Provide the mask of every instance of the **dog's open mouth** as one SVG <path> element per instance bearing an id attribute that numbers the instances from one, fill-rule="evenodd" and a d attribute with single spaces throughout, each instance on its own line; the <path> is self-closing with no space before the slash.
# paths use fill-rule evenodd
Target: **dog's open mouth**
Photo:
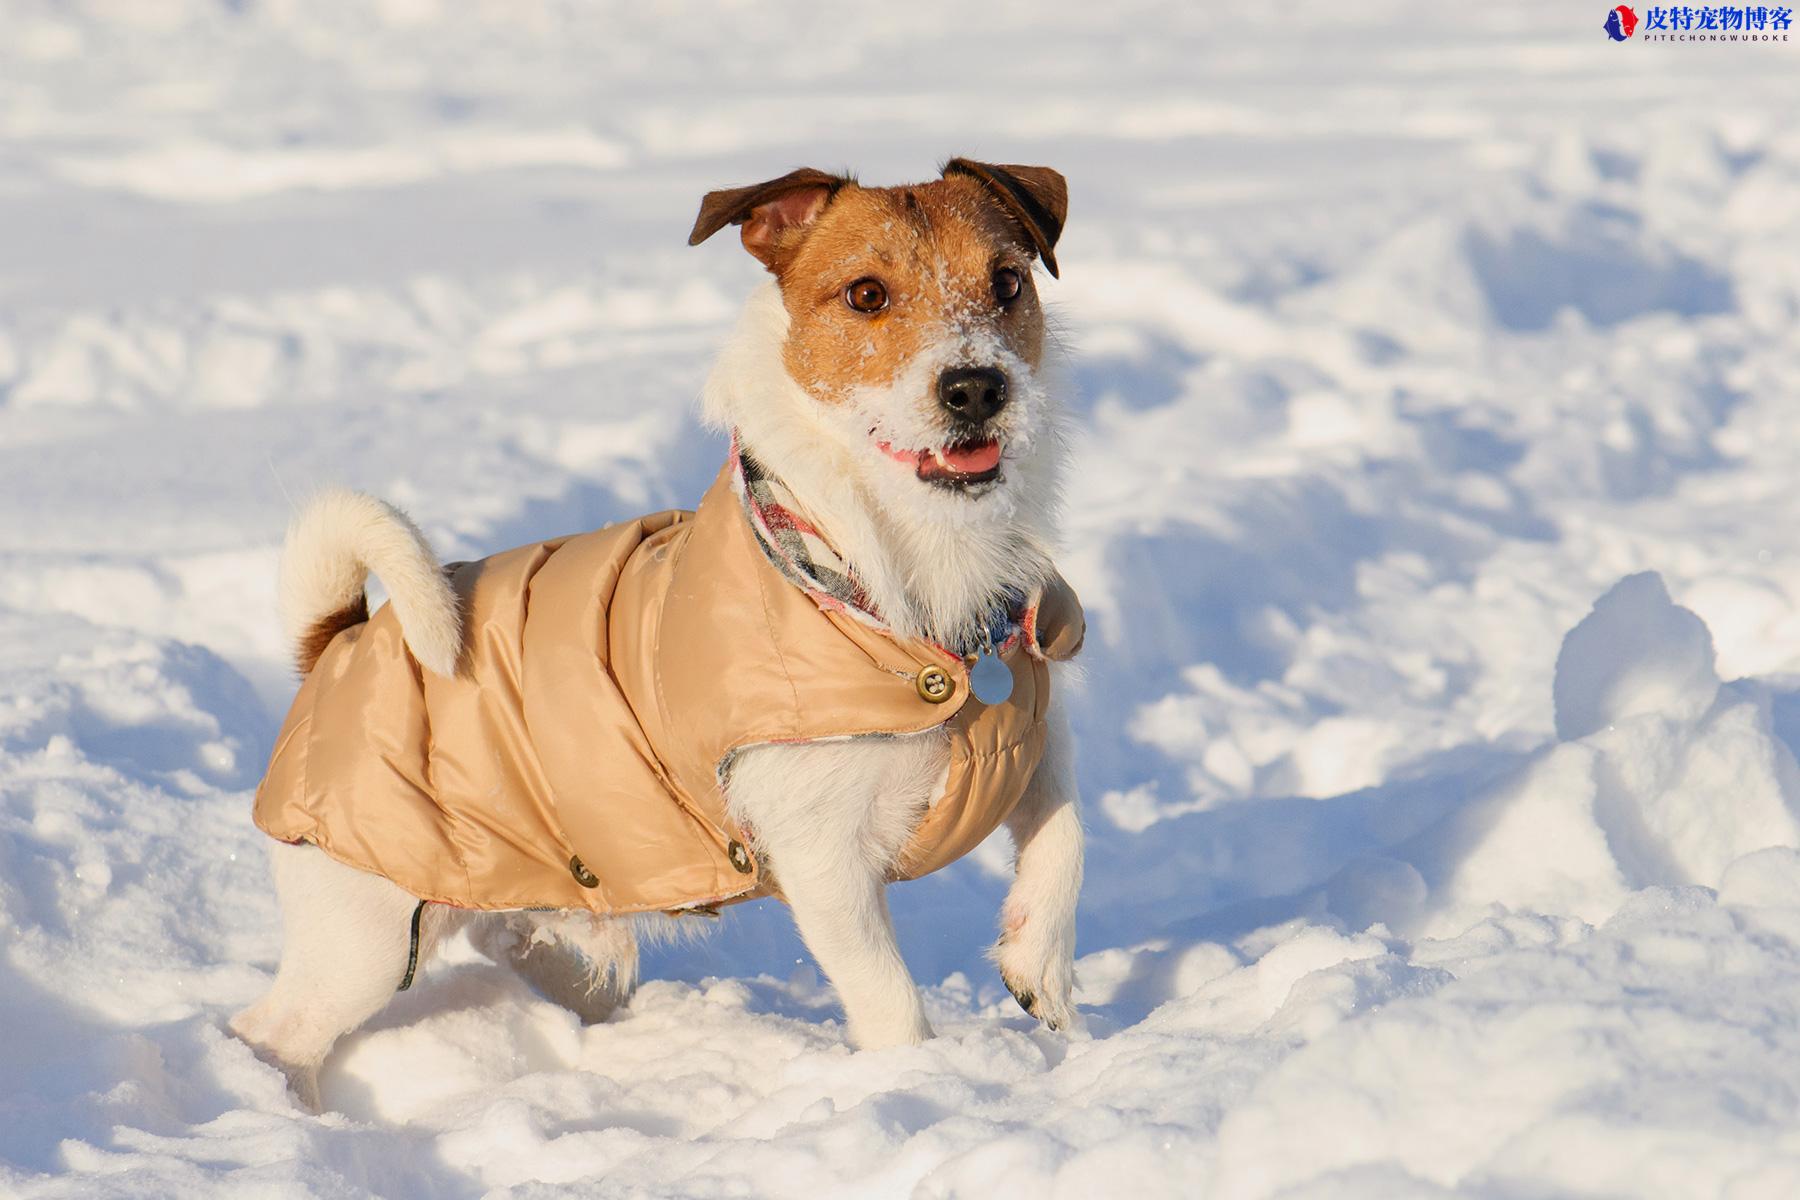
<path id="1" fill-rule="evenodd" d="M 964 442 L 926 450 L 900 450 L 884 442 L 878 444 L 880 449 L 895 460 L 912 466 L 920 480 L 940 486 L 962 488 L 995 480 L 999 477 L 1002 450 L 998 439 L 990 438 L 980 441 Z"/>

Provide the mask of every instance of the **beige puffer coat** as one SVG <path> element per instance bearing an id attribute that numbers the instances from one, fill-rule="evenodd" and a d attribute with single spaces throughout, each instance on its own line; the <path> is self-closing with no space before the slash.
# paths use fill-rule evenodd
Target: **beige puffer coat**
<path id="1" fill-rule="evenodd" d="M 986 838 L 1015 807 L 1041 758 L 1050 686 L 1045 657 L 1071 657 L 1084 627 L 1075 596 L 1057 579 L 1027 614 L 1024 636 L 1002 655 L 1015 680 L 1009 700 L 991 707 L 971 695 L 965 662 L 930 642 L 897 639 L 849 614 L 824 609 L 766 560 L 726 467 L 695 513 L 670 511 L 450 568 L 466 614 L 465 652 L 454 680 L 423 672 L 407 650 L 391 604 L 333 639 L 299 689 L 256 797 L 257 826 L 283 842 L 309 841 L 348 865 L 384 876 L 421 899 L 472 909 L 569 908 L 616 914 L 709 907 L 776 891 L 726 811 L 720 771 L 744 747 L 874 734 L 911 734 L 947 724 L 952 755 L 946 790 L 929 808 L 904 852 L 897 876 L 911 879 L 948 865 Z"/>

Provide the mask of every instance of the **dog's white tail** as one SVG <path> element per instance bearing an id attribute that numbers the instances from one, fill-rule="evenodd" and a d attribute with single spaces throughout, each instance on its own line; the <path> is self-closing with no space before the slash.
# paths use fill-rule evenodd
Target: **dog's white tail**
<path id="1" fill-rule="evenodd" d="M 311 499 L 290 525 L 280 562 L 279 605 L 282 624 L 303 673 L 308 673 L 335 633 L 368 618 L 365 582 L 371 570 L 387 589 L 408 648 L 423 667 L 443 677 L 453 676 L 461 650 L 461 607 L 438 561 L 421 532 L 403 513 L 370 495 L 332 488 Z"/>

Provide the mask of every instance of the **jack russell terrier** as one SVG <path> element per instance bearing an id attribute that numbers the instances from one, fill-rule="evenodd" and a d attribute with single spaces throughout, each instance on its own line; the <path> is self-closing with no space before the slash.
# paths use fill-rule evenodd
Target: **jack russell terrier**
<path id="1" fill-rule="evenodd" d="M 729 460 L 695 512 L 667 512 L 445 568 L 404 515 L 365 494 L 324 492 L 296 517 L 281 560 L 281 612 L 304 678 L 256 797 L 255 822 L 271 836 L 286 939 L 275 984 L 231 1026 L 318 1108 L 317 1070 L 335 1041 L 373 1017 L 455 928 L 590 1021 L 622 1002 L 635 981 L 638 937 L 755 896 L 779 895 L 843 1002 L 850 1041 L 861 1049 L 915 1043 L 932 1034 L 896 944 L 884 887 L 951 863 L 1004 823 L 1018 852 L 993 958 L 1019 1004 L 1053 1030 L 1071 1027 L 1075 912 L 1084 854 L 1069 734 L 1051 669 L 1082 643 L 1081 607 L 1051 563 L 1064 443 L 1050 338 L 1032 274 L 1034 258 L 1054 277 L 1067 188 L 1055 170 L 956 159 L 929 184 L 876 188 L 812 169 L 704 197 L 690 245 L 732 224 L 775 280 L 752 296 L 705 389 L 707 418 L 732 436 Z M 363 589 L 372 570 L 392 599 L 371 616 Z"/>

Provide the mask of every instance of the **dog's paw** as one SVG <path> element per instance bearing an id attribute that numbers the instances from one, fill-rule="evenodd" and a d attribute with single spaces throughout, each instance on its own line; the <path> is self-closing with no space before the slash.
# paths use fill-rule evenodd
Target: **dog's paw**
<path id="1" fill-rule="evenodd" d="M 934 1037 L 935 1033 L 921 1011 L 907 1014 L 897 1014 L 890 1019 L 859 1020 L 852 1017 L 847 1023 L 848 1039 L 853 1048 L 862 1051 L 917 1045 Z"/>
<path id="2" fill-rule="evenodd" d="M 1036 1008 L 1037 1004 L 1035 993 L 1014 984 L 1003 976 L 1003 981 L 1014 999 L 1027 1014 L 1037 1016 Z"/>
<path id="3" fill-rule="evenodd" d="M 291 1092 L 300 1108 L 309 1114 L 318 1115 L 326 1112 L 321 1094 L 319 1080 L 319 1069 L 316 1065 L 288 1072 Z"/>
<path id="4" fill-rule="evenodd" d="M 1072 951 L 1059 946 L 1034 945 L 1029 938 L 1007 935 L 995 948 L 993 954 L 1003 982 L 1022 1009 L 1053 1031 L 1067 1032 L 1077 1025 L 1076 1009 L 1072 998 L 1074 979 Z"/>

